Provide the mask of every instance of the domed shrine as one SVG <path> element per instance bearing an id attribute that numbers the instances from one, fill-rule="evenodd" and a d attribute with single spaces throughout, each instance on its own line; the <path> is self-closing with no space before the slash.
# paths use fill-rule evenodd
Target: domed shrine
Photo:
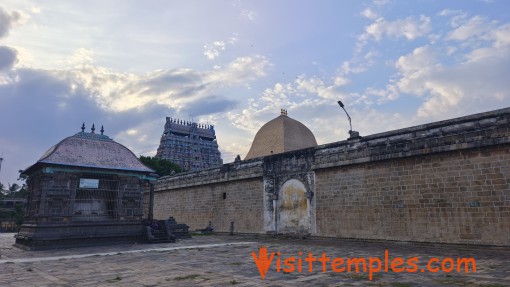
<path id="1" fill-rule="evenodd" d="M 289 117 L 286 110 L 282 109 L 281 111 L 281 115 L 262 126 L 256 134 L 245 160 L 260 157 L 303 149 L 318 146 L 314 134 L 305 125 L 300 122 Z"/>
<path id="2" fill-rule="evenodd" d="M 137 241 L 141 238 L 143 229 L 142 219 L 148 216 L 148 205 L 144 205 L 144 193 L 149 191 L 157 176 L 153 170 L 142 164 L 130 150 L 104 134 L 104 128 L 96 134 L 94 124 L 90 132 L 86 132 L 83 124 L 82 131 L 61 141 L 52 147 L 34 164 L 21 173 L 27 178 L 28 196 L 27 213 L 24 223 L 16 236 L 16 246 L 24 248 L 50 248 L 80 244 Z"/>

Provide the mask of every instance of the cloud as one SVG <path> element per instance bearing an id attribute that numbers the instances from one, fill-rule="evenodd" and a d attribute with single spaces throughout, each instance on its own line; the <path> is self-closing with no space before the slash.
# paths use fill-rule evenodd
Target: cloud
<path id="1" fill-rule="evenodd" d="M 256 20 L 257 16 L 257 13 L 255 11 L 246 9 L 243 9 L 240 14 L 241 19 L 243 19 L 247 20 L 252 21 Z"/>
<path id="2" fill-rule="evenodd" d="M 21 12 L 15 11 L 9 14 L 9 13 L 4 10 L 0 7 L 0 38 L 6 37 L 8 34 L 13 25 L 20 21 L 22 17 L 22 16 Z"/>
<path id="3" fill-rule="evenodd" d="M 198 116 L 217 113 L 227 111 L 233 109 L 237 103 L 236 101 L 224 98 L 219 95 L 210 95 L 201 100 L 193 102 L 188 105 L 184 108 L 184 113 L 194 116 Z"/>
<path id="4" fill-rule="evenodd" d="M 454 40 L 463 41 L 473 37 L 478 37 L 483 35 L 491 29 L 491 25 L 487 24 L 484 18 L 479 16 L 475 16 L 470 19 L 465 23 L 461 25 L 450 33 L 448 37 L 450 40 Z"/>
<path id="5" fill-rule="evenodd" d="M 375 22 L 365 28 L 365 33 L 360 36 L 360 40 L 365 41 L 372 38 L 378 41 L 382 39 L 383 36 L 394 37 L 404 37 L 410 41 L 425 35 L 431 31 L 430 18 L 421 14 L 418 19 L 415 17 L 407 17 L 404 19 L 398 19 L 394 21 L 388 21 L 381 17 L 376 19 Z"/>
<path id="6" fill-rule="evenodd" d="M 266 71 L 274 65 L 265 57 L 258 55 L 250 56 L 239 57 L 235 59 L 222 68 L 216 69 L 205 76 L 210 81 L 216 83 L 221 86 L 227 86 L 238 85 L 255 80 L 255 79 L 263 77 L 267 75 Z"/>
<path id="7" fill-rule="evenodd" d="M 510 36 L 508 24 L 492 28 L 490 32 L 481 29 L 481 17 L 472 17 L 465 26 L 461 26 L 450 33 L 450 39 L 457 41 L 477 38 L 477 43 L 467 46 L 468 50 L 464 53 L 461 61 L 449 65 L 441 64 L 441 48 L 429 46 L 424 46 L 417 48 L 411 53 L 400 57 L 395 65 L 400 76 L 395 85 L 400 92 L 425 98 L 417 112 L 418 117 L 433 119 L 443 115 L 458 116 L 504 106 L 510 101 L 510 82 L 504 77 L 510 73 Z M 446 47 L 444 55 L 452 48 Z"/>
<path id="8" fill-rule="evenodd" d="M 246 56 L 236 58 L 223 66 L 211 70 L 199 71 L 188 69 L 175 69 L 157 70 L 142 74 L 119 72 L 94 64 L 94 51 L 87 49 L 79 49 L 62 63 L 65 68 L 48 70 L 28 68 L 11 69 L 15 59 L 13 49 L 0 46 L 0 65 L 4 70 L 0 78 L 0 106 L 10 108 L 0 114 L 0 120 L 5 123 L 11 123 L 2 130 L 7 137 L 0 137 L 0 144 L 3 148 L 5 160 L 1 177 L 17 178 L 17 170 L 22 169 L 35 162 L 40 155 L 59 140 L 78 132 L 82 122 L 86 122 L 87 130 L 94 122 L 97 127 L 104 125 L 107 134 L 134 151 L 135 154 L 154 155 L 157 148 L 164 123 L 165 116 L 188 118 L 189 114 L 200 118 L 216 114 L 223 114 L 237 105 L 238 100 L 224 94 L 232 87 L 243 86 L 265 75 L 271 64 L 264 56 Z"/>
<path id="9" fill-rule="evenodd" d="M 69 67 L 78 67 L 80 66 L 93 64 L 94 60 L 94 54 L 93 50 L 88 49 L 84 48 L 78 48 L 80 49 L 76 50 L 74 54 L 67 58 L 64 64 L 65 65 Z"/>
<path id="10" fill-rule="evenodd" d="M 5 70 L 10 70 L 14 65 L 17 61 L 17 52 L 16 50 L 6 46 L 0 46 L 0 71 Z"/>
<path id="11" fill-rule="evenodd" d="M 233 45 L 238 41 L 238 37 L 237 33 L 233 33 L 231 37 L 230 37 L 225 41 L 221 40 L 215 41 L 209 44 L 204 45 L 203 50 L 204 48 L 203 55 L 206 56 L 209 60 L 213 60 L 220 56 L 226 50 L 228 46 L 232 46 Z"/>
<path id="12" fill-rule="evenodd" d="M 222 145 L 227 154 L 239 154 L 243 157 L 247 153 L 254 136 L 261 126 L 270 120 L 279 116 L 280 107 L 288 110 L 288 115 L 309 127 L 314 134 L 319 144 L 323 144 L 348 139 L 349 124 L 345 115 L 337 105 L 337 101 L 341 100 L 348 104 L 348 109 L 353 121 L 354 129 L 360 131 L 362 135 L 366 135 L 391 129 L 402 128 L 412 122 L 397 113 L 381 112 L 366 105 L 360 95 L 343 92 L 341 86 L 345 84 L 343 80 L 338 81 L 338 85 L 336 80 L 328 81 L 314 77 L 306 77 L 302 75 L 292 83 L 277 83 L 272 88 L 266 89 L 261 96 L 250 100 L 248 106 L 240 112 L 228 112 L 228 119 L 237 130 L 246 131 L 249 135 L 243 135 L 235 138 L 236 145 Z M 305 98 L 301 95 L 305 92 L 309 93 Z M 331 91 L 335 91 L 335 96 L 330 95 Z"/>
<path id="13" fill-rule="evenodd" d="M 82 86 L 89 90 L 92 96 L 102 108 L 114 112 L 125 111 L 143 106 L 151 103 L 155 103 L 179 111 L 184 111 L 186 107 L 194 102 L 206 99 L 215 94 L 215 105 L 211 105 L 217 113 L 220 102 L 224 103 L 223 110 L 233 105 L 231 101 L 218 101 L 219 94 L 215 91 L 226 87 L 243 85 L 266 75 L 266 69 L 272 65 L 268 60 L 260 56 L 247 56 L 237 58 L 223 67 L 204 72 L 200 72 L 189 69 L 181 69 L 159 70 L 141 75 L 129 73 L 119 73 L 106 68 L 85 64 L 73 69 L 54 71 L 61 77 L 68 78 L 74 86 Z"/>
<path id="14" fill-rule="evenodd" d="M 289 111 L 289 115 L 294 114 L 306 118 L 309 122 L 314 121 L 314 124 L 320 125 L 319 119 L 325 119 L 328 113 L 332 114 L 337 112 L 336 102 L 340 99 L 348 101 L 352 103 L 356 101 L 357 95 L 349 94 L 343 91 L 343 88 L 350 80 L 339 76 L 334 78 L 323 79 L 318 77 L 307 77 L 304 75 L 299 75 L 292 83 L 276 83 L 273 87 L 265 89 L 258 97 L 250 99 L 247 107 L 240 112 L 229 112 L 227 116 L 229 120 L 236 129 L 245 131 L 253 135 L 263 124 L 274 117 L 278 116 L 277 112 L 280 108 L 284 108 Z"/>
<path id="15" fill-rule="evenodd" d="M 212 60 L 219 56 L 221 51 L 224 51 L 225 49 L 225 42 L 223 41 L 216 41 L 211 44 L 204 45 L 204 54 L 208 59 Z"/>
<path id="16" fill-rule="evenodd" d="M 378 16 L 371 8 L 367 8 L 361 12 L 361 15 L 371 20 L 374 20 L 379 17 Z"/>

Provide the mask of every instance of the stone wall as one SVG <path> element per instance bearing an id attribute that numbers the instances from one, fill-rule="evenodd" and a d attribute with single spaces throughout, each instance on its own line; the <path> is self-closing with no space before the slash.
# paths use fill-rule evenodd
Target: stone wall
<path id="1" fill-rule="evenodd" d="M 499 245 L 510 246 L 510 108 L 372 135 L 357 139 L 341 141 L 312 148 L 227 164 L 219 168 L 193 173 L 186 173 L 160 179 L 156 187 L 155 216 L 159 218 L 174 216 L 178 221 L 188 223 L 193 229 L 204 228 L 210 220 L 218 231 L 229 231 L 230 221 L 236 221 L 235 232 L 260 233 L 273 232 L 300 233 L 305 232 L 318 236 L 451 243 Z M 294 217 L 286 202 L 285 183 L 291 181 L 300 187 L 297 214 L 306 210 L 310 223 L 299 222 L 294 229 L 288 220 Z M 278 230 L 278 225 L 286 220 L 285 229 Z M 223 192 L 228 198 L 222 200 Z"/>
<path id="2" fill-rule="evenodd" d="M 388 161 L 382 161 L 317 170 L 316 175 L 317 236 L 436 242 L 450 243 L 510 245 L 510 191 L 508 187 L 510 182 L 510 166 L 509 145 L 493 148 L 479 148 L 462 151 L 447 152 L 434 155 L 418 156 Z"/>
<path id="3" fill-rule="evenodd" d="M 259 233 L 263 232 L 263 215 L 261 211 L 263 207 L 262 191 L 262 182 L 261 177 L 255 178 L 203 185 L 175 189 L 164 192 L 156 192 L 154 207 L 154 217 L 160 219 L 165 219 L 172 215 L 179 223 L 185 223 L 189 225 L 191 230 L 202 229 L 206 227 L 210 220 L 215 230 L 221 232 L 229 232 L 231 222 L 234 222 L 234 226 L 235 232 L 250 233 Z"/>

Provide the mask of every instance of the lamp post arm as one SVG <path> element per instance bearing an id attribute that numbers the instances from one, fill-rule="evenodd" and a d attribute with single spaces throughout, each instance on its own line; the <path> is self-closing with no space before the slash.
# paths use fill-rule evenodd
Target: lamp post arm
<path id="1" fill-rule="evenodd" d="M 352 131 L 352 127 L 351 118 L 347 111 L 346 111 L 344 107 L 342 107 L 342 108 L 346 114 L 348 118 L 350 126 L 350 130 Z"/>

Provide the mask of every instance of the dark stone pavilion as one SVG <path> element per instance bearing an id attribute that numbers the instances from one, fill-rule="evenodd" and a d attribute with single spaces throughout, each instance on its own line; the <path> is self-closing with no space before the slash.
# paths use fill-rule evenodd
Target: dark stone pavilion
<path id="1" fill-rule="evenodd" d="M 27 177 L 27 184 L 29 193 L 26 219 L 16 236 L 16 246 L 33 249 L 61 247 L 68 245 L 83 245 L 140 241 L 143 231 L 142 220 L 148 217 L 149 205 L 144 203 L 144 193 L 149 191 L 156 177 L 153 170 L 143 165 L 129 149 L 106 136 L 103 129 L 97 135 L 93 124 L 90 134 L 84 131 L 86 126 L 82 125 L 82 131 L 61 141 L 52 147 L 34 164 L 21 173 Z"/>

